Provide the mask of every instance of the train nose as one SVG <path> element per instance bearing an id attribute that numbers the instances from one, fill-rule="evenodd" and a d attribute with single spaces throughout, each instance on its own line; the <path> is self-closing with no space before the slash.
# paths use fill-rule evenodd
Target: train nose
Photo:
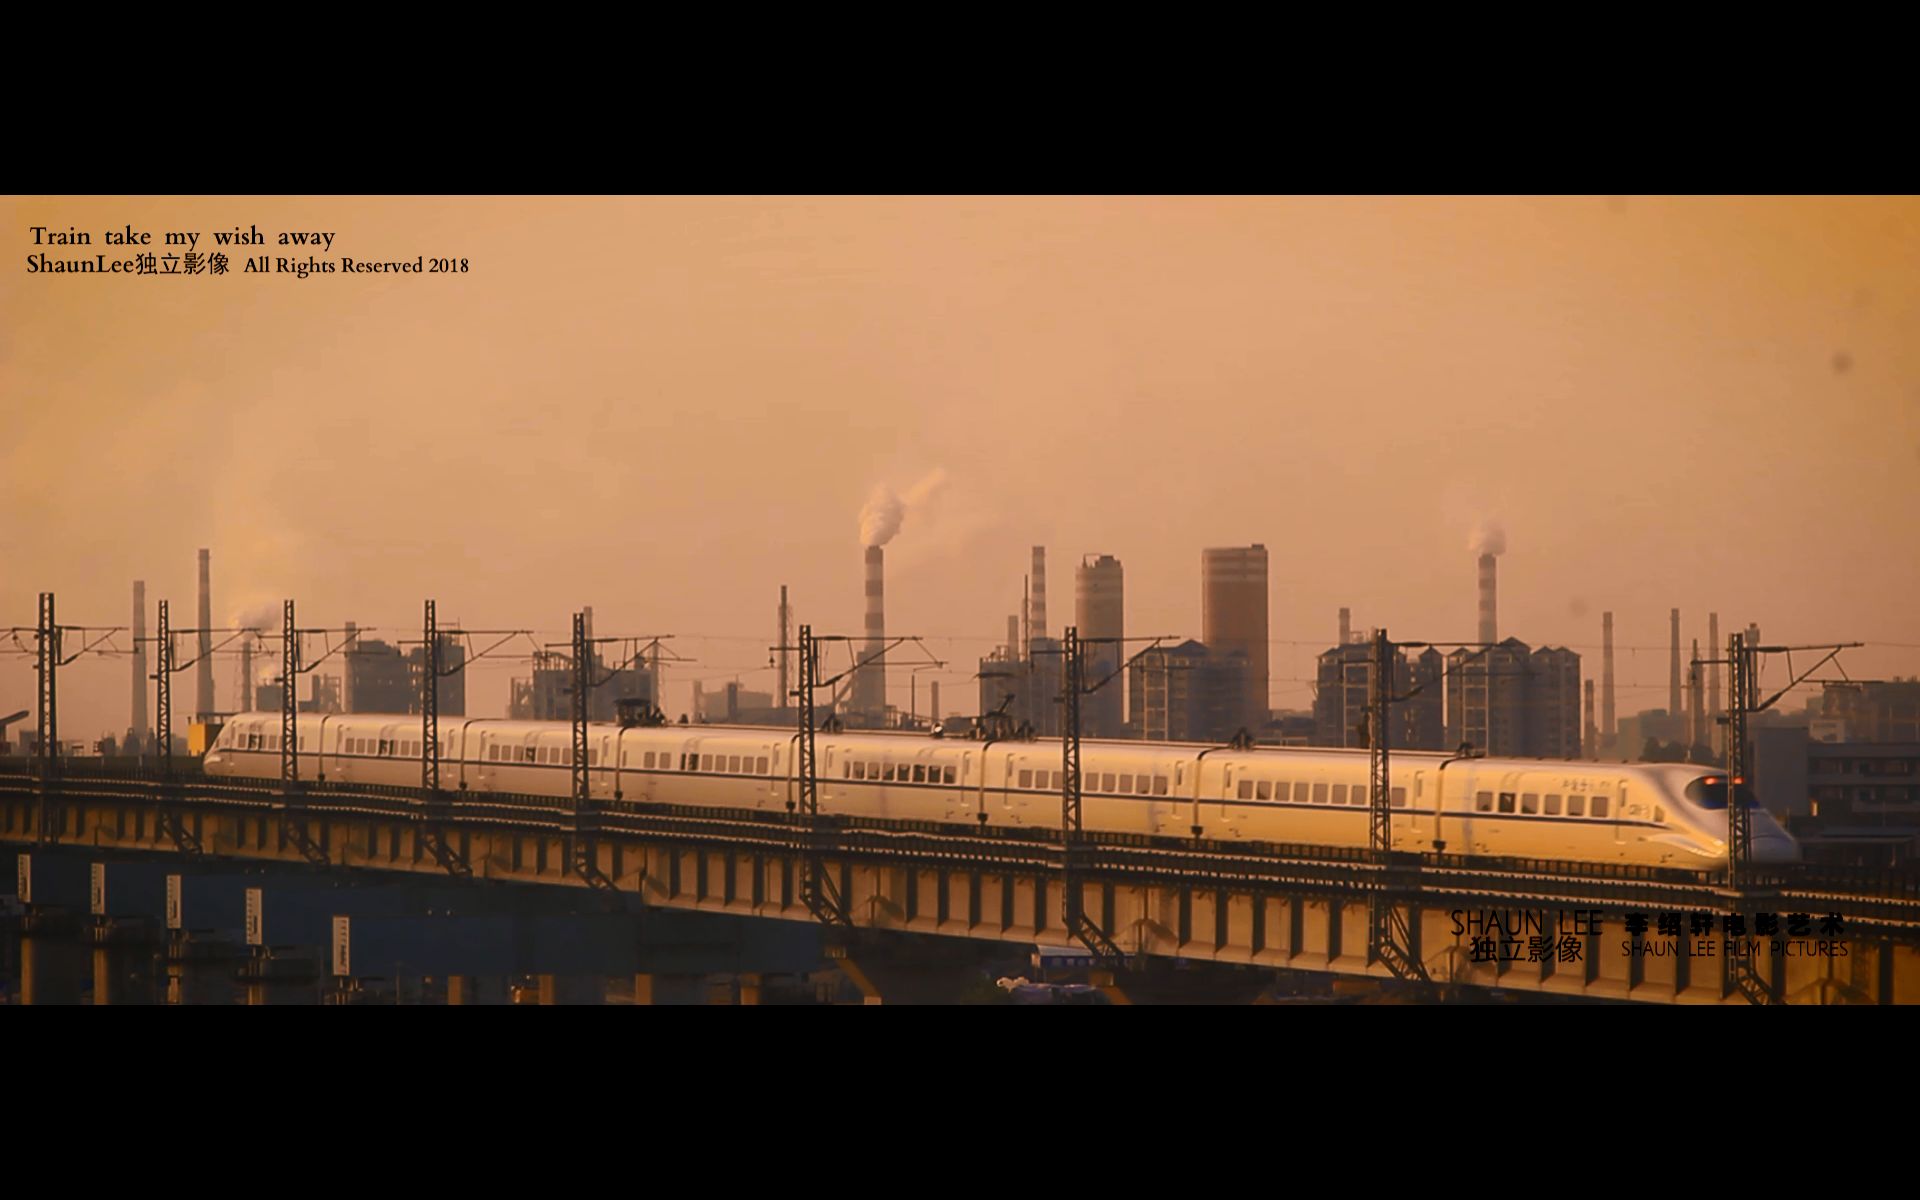
<path id="1" fill-rule="evenodd" d="M 1775 863 L 1798 862 L 1802 856 L 1798 843 L 1783 831 L 1771 830 L 1755 830 L 1752 839 L 1752 860 L 1761 863 Z"/>

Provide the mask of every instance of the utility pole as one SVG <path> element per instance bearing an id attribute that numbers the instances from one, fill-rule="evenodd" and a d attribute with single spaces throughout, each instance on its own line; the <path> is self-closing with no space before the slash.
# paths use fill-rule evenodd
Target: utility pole
<path id="1" fill-rule="evenodd" d="M 818 646 L 809 624 L 801 624 L 799 648 L 800 685 L 798 689 L 800 739 L 798 772 L 800 779 L 797 819 L 804 852 L 801 856 L 801 897 L 818 923 L 833 926 L 852 926 L 836 882 L 825 869 L 818 830 L 818 787 L 814 690 L 819 685 Z M 795 803 L 789 800 L 790 811 Z"/>
<path id="2" fill-rule="evenodd" d="M 281 759 L 283 784 L 290 791 L 299 785 L 296 684 L 300 671 L 300 644 L 295 622 L 295 602 L 288 598 L 284 603 L 283 617 Z"/>
<path id="3" fill-rule="evenodd" d="M 37 757 L 39 780 L 39 841 L 44 845 L 53 835 L 51 811 L 55 777 L 59 768 L 56 682 L 60 656 L 60 630 L 56 622 L 54 593 L 39 594 L 38 628 L 36 641 L 37 661 Z"/>
<path id="4" fill-rule="evenodd" d="M 1375 631 L 1370 686 L 1369 725 L 1369 846 L 1377 871 L 1369 899 L 1370 930 L 1369 959 L 1383 962 L 1397 979 L 1427 982 L 1429 977 L 1414 947 L 1410 919 L 1393 901 L 1390 887 L 1402 883 L 1417 891 L 1418 883 L 1417 859 L 1404 874 L 1396 869 L 1392 840 L 1390 751 L 1391 733 L 1392 671 L 1395 649 L 1383 627 Z"/>
<path id="5" fill-rule="evenodd" d="M 1063 644 L 1062 699 L 1062 750 L 1063 756 L 1062 817 L 1064 918 L 1067 930 L 1107 969 L 1115 969 L 1124 963 L 1126 955 L 1104 928 L 1085 913 L 1083 882 L 1080 867 L 1086 850 L 1082 807 L 1082 697 L 1085 692 L 1084 647 L 1076 625 L 1066 627 Z"/>
<path id="6" fill-rule="evenodd" d="M 156 694 L 156 719 L 159 731 L 159 763 L 163 779 L 171 780 L 173 776 L 173 751 L 171 727 L 171 676 L 175 669 L 173 640 L 169 627 L 168 601 L 162 598 L 158 603 Z"/>

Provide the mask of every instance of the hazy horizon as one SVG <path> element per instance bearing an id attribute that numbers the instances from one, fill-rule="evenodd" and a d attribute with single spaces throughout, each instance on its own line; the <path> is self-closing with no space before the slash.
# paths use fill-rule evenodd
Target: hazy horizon
<path id="1" fill-rule="evenodd" d="M 564 641 L 572 611 L 592 605 L 599 635 L 675 635 L 667 711 L 687 712 L 690 680 L 769 691 L 779 587 L 818 632 L 860 633 L 863 505 L 884 485 L 909 501 L 886 551 L 888 633 L 925 635 L 947 712 L 975 711 L 975 660 L 1003 640 L 1033 545 L 1048 547 L 1050 633 L 1072 620 L 1074 565 L 1103 552 L 1125 564 L 1128 633 L 1200 637 L 1200 550 L 1261 542 L 1270 550 L 1271 705 L 1309 708 L 1314 656 L 1334 642 L 1339 607 L 1403 640 L 1467 641 L 1475 635 L 1475 531 L 1498 521 L 1500 634 L 1581 651 L 1583 678 L 1600 679 L 1600 613 L 1615 612 L 1619 715 L 1667 705 L 1669 608 L 1682 609 L 1683 651 L 1718 611 L 1722 636 L 1755 622 L 1768 642 L 1866 641 L 1840 660 L 1856 679 L 1920 675 L 1920 349 L 1920 201 L 1912 198 L 7 198 L 19 253 L 93 254 L 107 227 L 334 231 L 330 258 L 467 257 L 466 275 L 157 277 L 8 273 L 0 307 L 0 393 L 7 397 L 0 626 L 33 626 L 37 592 L 55 591 L 64 623 L 130 625 L 132 581 L 194 624 L 197 548 L 211 549 L 215 624 L 292 596 L 304 627 L 356 621 L 387 641 L 418 638 L 421 599 L 435 597 L 442 626 L 536 629 L 539 642 Z M 128 663 L 86 657 L 60 673 L 64 737 L 120 736 L 128 723 Z M 469 713 L 503 715 L 514 664 L 477 665 L 467 687 Z M 0 715 L 34 705 L 31 656 L 0 656 Z M 33 225 L 93 231 L 84 249 L 32 246 Z M 239 667 L 231 657 L 216 666 L 217 706 L 230 709 Z M 176 733 L 192 710 L 192 672 L 176 676 Z M 907 672 L 896 670 L 888 698 L 908 706 Z"/>

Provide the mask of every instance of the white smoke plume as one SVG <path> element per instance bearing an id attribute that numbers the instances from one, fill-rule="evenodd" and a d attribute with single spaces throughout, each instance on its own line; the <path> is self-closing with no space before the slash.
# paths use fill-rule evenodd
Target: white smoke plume
<path id="1" fill-rule="evenodd" d="M 281 604 L 266 600 L 252 600 L 235 611 L 228 624 L 233 628 L 250 628 L 271 636 L 280 632 L 284 623 L 284 616 Z"/>
<path id="2" fill-rule="evenodd" d="M 1470 539 L 1469 548 L 1472 553 L 1477 556 L 1490 554 L 1496 556 L 1502 555 L 1506 548 L 1506 537 L 1503 527 L 1497 519 L 1485 519 L 1480 522 Z"/>
<path id="3" fill-rule="evenodd" d="M 925 503 L 946 481 L 947 476 L 944 468 L 936 468 L 907 490 L 904 497 L 897 494 L 885 482 L 876 486 L 860 513 L 860 532 L 863 547 L 884 546 L 898 533 L 908 509 Z"/>

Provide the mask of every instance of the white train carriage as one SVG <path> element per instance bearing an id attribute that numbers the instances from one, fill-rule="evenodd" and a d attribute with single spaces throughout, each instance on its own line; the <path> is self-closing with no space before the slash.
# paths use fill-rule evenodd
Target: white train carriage
<path id="1" fill-rule="evenodd" d="M 1453 757 L 1411 750 L 1393 755 L 1390 792 L 1396 850 L 1715 869 L 1726 862 L 1725 776 L 1701 767 Z M 1255 748 L 1089 740 L 1082 747 L 1083 822 L 1089 831 L 1362 848 L 1368 843 L 1368 758 L 1364 750 Z M 858 817 L 1052 829 L 1060 824 L 1063 766 L 1059 741 L 989 743 L 889 733 L 841 733 L 816 737 L 821 811 Z M 700 725 L 630 728 L 589 725 L 586 769 L 592 797 L 689 806 L 783 811 L 797 796 L 797 734 L 784 729 Z M 572 794 L 573 730 L 567 723 L 451 718 L 440 725 L 443 787 L 457 791 L 565 796 Z M 303 778 L 416 787 L 421 779 L 422 735 L 417 716 L 302 714 L 298 727 Z M 230 721 L 204 762 L 208 774 L 275 777 L 280 771 L 278 714 L 246 714 Z M 1793 861 L 1799 849 L 1741 784 L 1742 802 L 1752 809 L 1755 859 Z"/>

